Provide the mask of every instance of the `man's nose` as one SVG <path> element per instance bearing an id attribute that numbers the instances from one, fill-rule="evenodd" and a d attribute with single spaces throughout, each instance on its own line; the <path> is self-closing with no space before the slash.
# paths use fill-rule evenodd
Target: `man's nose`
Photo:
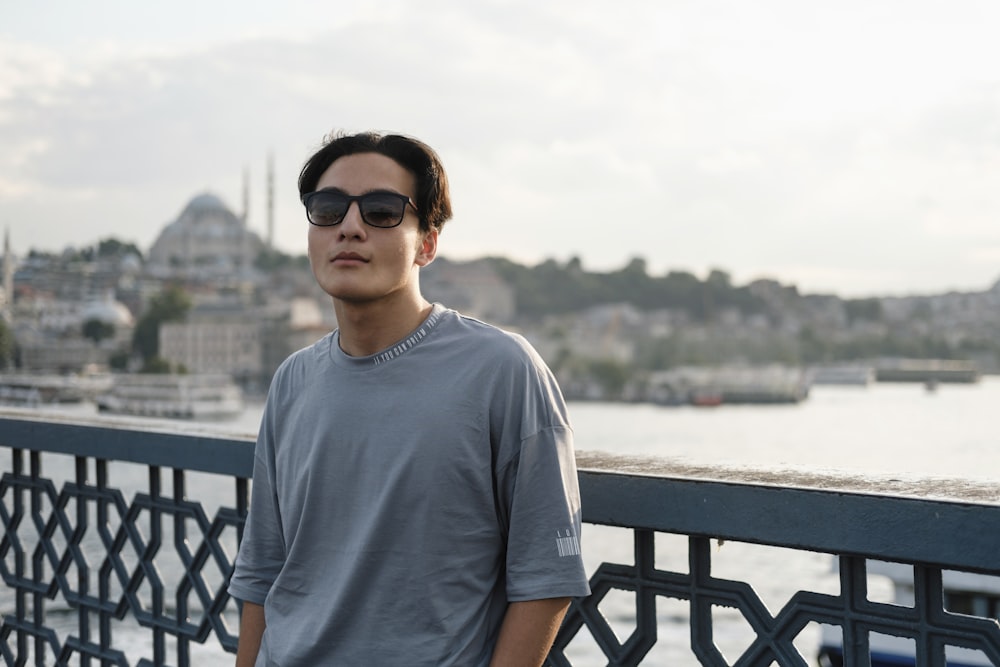
<path id="1" fill-rule="evenodd" d="M 339 226 L 342 236 L 363 237 L 366 233 L 365 224 L 362 217 L 360 209 L 360 202 L 356 201 L 352 201 L 349 205 L 342 222 Z"/>

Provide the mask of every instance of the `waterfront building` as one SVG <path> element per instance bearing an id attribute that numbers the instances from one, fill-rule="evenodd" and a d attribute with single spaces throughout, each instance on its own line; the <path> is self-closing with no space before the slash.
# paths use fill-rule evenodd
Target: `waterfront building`
<path id="1" fill-rule="evenodd" d="M 486 261 L 456 262 L 440 257 L 421 271 L 421 285 L 424 292 L 431 301 L 441 302 L 469 316 L 496 324 L 507 324 L 515 318 L 516 304 L 513 290 Z"/>
<path id="2" fill-rule="evenodd" d="M 56 298 L 46 295 L 25 296 L 17 301 L 11 311 L 12 328 L 20 350 L 20 368 L 25 371 L 74 372 L 93 367 L 106 368 L 112 355 L 128 347 L 134 328 L 134 317 L 127 307 L 115 299 L 112 292 L 108 291 L 101 297 L 81 302 Z M 106 326 L 106 333 L 97 340 L 86 337 L 84 327 L 93 320 Z"/>
<path id="3" fill-rule="evenodd" d="M 191 373 L 225 374 L 230 376 L 245 389 L 254 392 L 266 390 L 274 371 L 289 354 L 316 341 L 331 330 L 336 324 L 325 321 L 317 303 L 311 298 L 303 297 L 257 305 L 250 305 L 237 301 L 209 301 L 194 305 L 185 322 L 166 322 L 159 327 L 159 355 L 174 365 L 182 366 Z"/>
<path id="4" fill-rule="evenodd" d="M 159 332 L 159 354 L 172 364 L 182 366 L 190 372 L 208 374 L 228 374 L 242 384 L 257 381 L 262 372 L 261 325 L 256 313 L 241 303 L 222 303 L 198 304 L 192 308 L 185 322 L 168 322 L 161 324 Z"/>

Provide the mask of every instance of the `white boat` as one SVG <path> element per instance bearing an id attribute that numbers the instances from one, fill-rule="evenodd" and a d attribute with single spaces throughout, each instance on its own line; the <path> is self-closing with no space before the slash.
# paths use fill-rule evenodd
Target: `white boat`
<path id="1" fill-rule="evenodd" d="M 942 578 L 946 610 L 950 612 L 996 620 L 1000 614 L 1000 577 L 955 571 L 942 571 Z M 915 650 L 913 639 L 877 633 L 869 633 L 869 644 L 872 667 L 898 667 L 915 665 Z M 867 563 L 868 574 L 886 576 L 893 585 L 893 604 L 909 607 L 914 607 L 913 568 L 908 565 L 870 560 Z M 839 626 L 821 625 L 821 638 L 818 660 L 820 667 L 840 667 L 843 663 L 842 633 Z M 946 667 L 986 667 L 994 664 L 981 651 L 949 645 L 946 649 Z"/>
<path id="2" fill-rule="evenodd" d="M 687 403 L 698 406 L 716 406 L 722 404 L 753 404 L 798 403 L 808 398 L 809 382 L 802 368 L 779 365 L 759 366 L 681 367 L 650 374 L 647 392 L 650 400 L 663 405 L 676 405 Z"/>
<path id="3" fill-rule="evenodd" d="M 9 406 L 35 408 L 45 403 L 45 399 L 39 388 L 32 386 L 11 385 L 6 383 L 0 385 L 0 405 Z"/>
<path id="4" fill-rule="evenodd" d="M 0 373 L 0 405 L 7 405 L 32 408 L 50 404 L 79 403 L 111 387 L 110 375 L 65 375 L 38 373 Z"/>
<path id="5" fill-rule="evenodd" d="M 96 402 L 99 412 L 163 418 L 206 420 L 233 418 L 242 413 L 244 406 L 242 392 L 229 376 L 200 374 L 191 375 L 177 374 L 131 374 L 116 376 L 110 391 L 97 397 Z"/>

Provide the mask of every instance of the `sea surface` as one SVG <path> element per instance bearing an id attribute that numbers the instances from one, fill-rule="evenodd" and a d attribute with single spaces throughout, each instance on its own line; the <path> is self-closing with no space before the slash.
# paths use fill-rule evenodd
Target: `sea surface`
<path id="1" fill-rule="evenodd" d="M 573 402 L 569 405 L 578 450 L 661 457 L 686 464 L 844 473 L 897 479 L 954 478 L 995 485 L 1000 464 L 1000 378 L 989 377 L 974 385 L 941 385 L 933 392 L 918 384 L 876 384 L 865 387 L 814 386 L 808 399 L 797 405 L 690 407 L 665 407 L 643 404 Z M 830 556 L 729 542 L 718 546 L 713 557 L 713 576 L 749 581 L 773 614 L 800 588 L 836 594 L 838 586 Z M 662 599 L 656 611 L 660 620 L 659 642 L 642 664 L 681 666 L 698 664 L 690 650 L 686 604 Z M 621 529 L 585 525 L 582 548 L 590 571 L 604 561 L 632 563 L 632 533 Z M 718 610 L 714 639 L 731 663 L 753 639 L 748 627 L 736 611 Z M 210 514 L 220 505 L 232 506 L 232 486 L 209 476 L 190 475 L 188 496 L 204 503 Z M 614 592 L 600 608 L 623 641 L 634 627 L 634 601 L 627 594 Z M 149 635 L 131 621 L 115 630 L 132 664 L 149 655 Z M 686 571 L 686 540 L 673 536 L 658 536 L 658 561 L 661 567 Z M 237 420 L 198 426 L 221 433 L 254 435 L 263 406 L 253 402 Z M 146 469 L 124 465 L 112 470 L 111 481 L 123 487 L 126 497 L 148 490 Z M 205 645 L 192 645 L 193 663 L 200 666 L 231 665 L 234 657 L 223 652 L 213 636 Z M 582 636 L 571 646 L 570 655 L 578 667 L 607 664 L 591 639 Z M 820 630 L 811 624 L 800 636 L 797 645 L 808 662 L 813 663 Z M 892 593 L 887 581 L 872 581 L 872 597 L 888 601 Z M 68 475 L 72 462 L 48 461 L 64 457 L 46 457 L 46 473 L 58 477 L 60 465 Z M 61 633 L 75 631 L 75 617 L 67 614 L 65 620 L 53 618 Z M 62 414 L 96 415 L 91 405 L 63 407 Z M 12 612 L 12 597 L 0 589 L 0 611 Z M 8 457 L 0 457 L 0 473 L 11 469 Z M 235 634 L 236 615 L 231 609 L 226 620 Z"/>

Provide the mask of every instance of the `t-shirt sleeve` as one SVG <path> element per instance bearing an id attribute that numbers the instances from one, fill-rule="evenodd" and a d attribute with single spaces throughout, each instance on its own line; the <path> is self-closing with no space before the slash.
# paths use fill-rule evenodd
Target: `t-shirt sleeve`
<path id="1" fill-rule="evenodd" d="M 255 449 L 255 458 L 250 509 L 229 586 L 228 591 L 234 598 L 262 605 L 285 561 L 285 548 L 275 486 L 274 454 L 272 421 L 274 417 L 266 407 Z"/>
<path id="2" fill-rule="evenodd" d="M 548 598 L 587 596 L 590 591 L 582 558 L 580 541 L 581 515 L 578 485 L 570 430 L 566 427 L 552 427 L 536 433 L 522 442 L 520 455 L 511 460 L 501 473 L 498 486 L 502 502 L 509 508 L 506 562 L 506 589 L 509 602 Z"/>

